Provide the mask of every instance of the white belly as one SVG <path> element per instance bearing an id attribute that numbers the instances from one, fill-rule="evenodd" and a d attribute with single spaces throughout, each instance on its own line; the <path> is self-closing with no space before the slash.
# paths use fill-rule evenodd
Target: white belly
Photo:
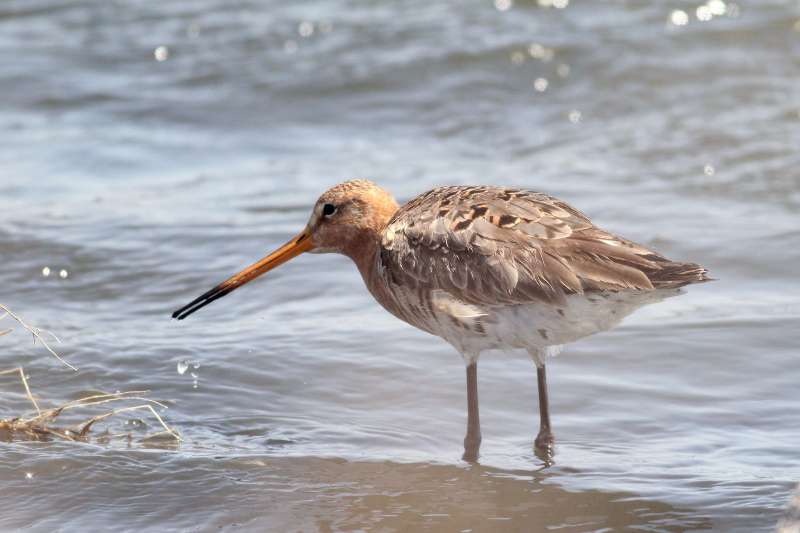
<path id="1" fill-rule="evenodd" d="M 435 321 L 428 320 L 426 329 L 446 340 L 468 359 L 475 360 L 482 351 L 497 349 L 505 350 L 525 349 L 541 363 L 545 355 L 557 353 L 562 345 L 614 327 L 624 318 L 640 307 L 679 294 L 680 290 L 664 290 L 608 292 L 568 296 L 564 305 L 554 305 L 544 303 L 483 307 L 462 303 L 440 290 L 432 299 Z"/>

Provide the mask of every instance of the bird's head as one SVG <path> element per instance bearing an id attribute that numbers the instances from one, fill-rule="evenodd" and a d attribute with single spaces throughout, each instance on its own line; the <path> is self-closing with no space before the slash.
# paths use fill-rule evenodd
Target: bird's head
<path id="1" fill-rule="evenodd" d="M 372 182 L 365 180 L 352 180 L 338 184 L 321 195 L 313 207 L 308 223 L 301 232 L 275 251 L 221 283 L 172 314 L 173 318 L 182 319 L 215 300 L 295 257 L 305 252 L 320 253 L 341 253 L 350 257 L 358 264 L 370 246 L 377 244 L 381 231 L 399 206 L 389 193 Z"/>
<path id="2" fill-rule="evenodd" d="M 318 253 L 336 252 L 351 255 L 358 252 L 363 240 L 371 238 L 381 231 L 398 207 L 393 197 L 386 191 L 369 180 L 352 180 L 338 184 L 322 194 L 315 204 L 309 221 L 304 231 L 309 237 L 313 246 L 308 251 Z"/>

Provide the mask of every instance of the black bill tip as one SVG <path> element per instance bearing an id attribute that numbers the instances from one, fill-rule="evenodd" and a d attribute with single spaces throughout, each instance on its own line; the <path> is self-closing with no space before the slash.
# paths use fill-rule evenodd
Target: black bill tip
<path id="1" fill-rule="evenodd" d="M 182 320 L 208 304 L 230 293 L 236 286 L 223 283 L 213 288 L 171 314 L 172 318 Z"/>

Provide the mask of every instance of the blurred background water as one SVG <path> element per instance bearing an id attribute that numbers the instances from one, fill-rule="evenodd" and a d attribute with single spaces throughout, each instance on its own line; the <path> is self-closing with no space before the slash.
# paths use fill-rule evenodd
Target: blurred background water
<path id="1" fill-rule="evenodd" d="M 800 302 L 800 6 L 794 1 L 497 0 L 493 2 L 233 1 L 5 0 L 0 6 L 0 302 L 63 337 L 60 352 L 81 370 L 69 372 L 18 331 L 1 339 L 0 368 L 24 365 L 42 402 L 63 402 L 92 390 L 146 389 L 172 407 L 164 414 L 186 439 L 178 448 L 19 441 L 0 444 L 0 529 L 35 530 L 347 530 L 772 531 L 800 475 L 799 342 Z M 484 438 L 479 465 L 460 461 L 466 410 L 463 365 L 449 346 L 396 320 L 374 303 L 347 258 L 306 255 L 183 322 L 169 320 L 170 311 L 266 253 L 302 227 L 319 192 L 352 176 L 372 178 L 404 200 L 439 184 L 509 184 L 556 194 L 590 215 L 596 223 L 673 257 L 705 264 L 719 281 L 639 312 L 617 330 L 575 344 L 550 363 L 551 405 L 557 441 L 556 463 L 546 469 L 531 450 L 538 423 L 534 366 L 523 357 L 483 357 L 479 375 Z M 13 377 L 0 381 L 0 417 L 29 409 Z M 127 430 L 121 418 L 108 424 L 111 431 Z"/>

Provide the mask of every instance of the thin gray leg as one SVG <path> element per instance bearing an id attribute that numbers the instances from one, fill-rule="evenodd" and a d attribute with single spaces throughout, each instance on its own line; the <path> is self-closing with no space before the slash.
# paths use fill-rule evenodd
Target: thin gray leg
<path id="1" fill-rule="evenodd" d="M 551 430 L 546 375 L 546 370 L 544 365 L 537 367 L 538 395 L 539 399 L 540 421 L 540 429 L 535 441 L 535 446 L 538 451 L 548 456 L 553 454 L 554 438 Z"/>
<path id="2" fill-rule="evenodd" d="M 464 452 L 463 459 L 467 461 L 477 461 L 481 440 L 478 398 L 477 371 L 477 363 L 473 362 L 467 366 L 466 370 L 467 380 L 467 389 L 468 411 L 467 432 L 464 441 Z"/>

